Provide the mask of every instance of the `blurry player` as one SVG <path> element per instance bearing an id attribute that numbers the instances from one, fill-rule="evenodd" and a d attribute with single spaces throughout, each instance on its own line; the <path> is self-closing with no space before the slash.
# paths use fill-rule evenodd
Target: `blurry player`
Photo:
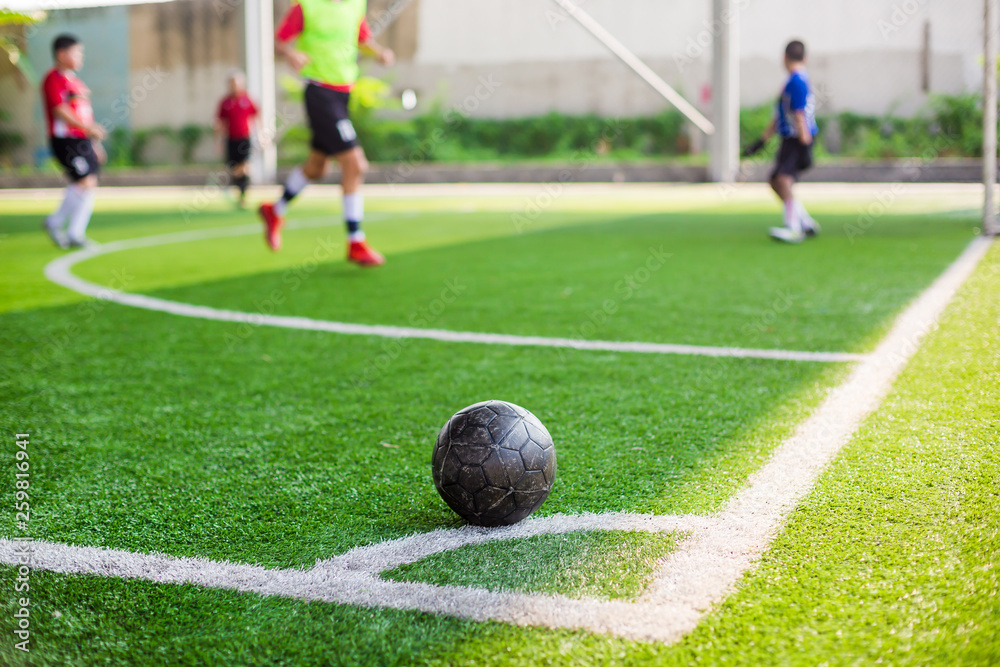
<path id="1" fill-rule="evenodd" d="M 374 266 L 384 263 L 384 257 L 369 246 L 361 229 L 364 213 L 364 205 L 360 190 L 368 164 L 348 114 L 349 95 L 360 73 L 357 62 L 360 44 L 363 50 L 384 65 L 392 65 L 394 52 L 375 43 L 365 18 L 367 0 L 299 0 L 288 12 L 278 28 L 276 49 L 305 80 L 305 106 L 312 134 L 310 154 L 305 163 L 294 170 L 287 179 L 282 197 L 276 202 L 262 205 L 259 210 L 266 227 L 266 241 L 273 250 L 279 250 L 281 243 L 280 233 L 288 203 L 302 191 L 308 183 L 324 177 L 331 157 L 338 162 L 342 173 L 343 209 L 349 239 L 348 259 L 363 266 Z"/>
<path id="2" fill-rule="evenodd" d="M 775 117 L 761 139 L 754 143 L 743 155 L 751 155 L 761 149 L 776 132 L 782 139 L 775 167 L 770 178 L 770 185 L 784 203 L 784 226 L 771 228 L 770 234 L 773 239 L 791 243 L 800 243 L 807 237 L 813 237 L 819 233 L 819 226 L 793 194 L 793 187 L 800 173 L 811 167 L 813 162 L 812 151 L 814 139 L 818 132 L 815 116 L 815 99 L 805 67 L 805 45 L 799 41 L 792 41 L 786 46 L 784 62 L 790 76 L 778 101 Z"/>
<path id="3" fill-rule="evenodd" d="M 95 122 L 90 101 L 90 91 L 75 73 L 83 67 L 84 57 L 83 45 L 72 35 L 62 34 L 55 39 L 52 46 L 55 65 L 43 80 L 42 92 L 52 153 L 64 168 L 70 181 L 59 209 L 46 218 L 44 226 L 50 237 L 60 248 L 79 247 L 87 243 L 86 232 L 94 206 L 94 191 L 98 184 L 97 176 L 106 157 L 100 142 L 105 136 L 105 129 Z"/>
<path id="4" fill-rule="evenodd" d="M 247 188 L 249 184 L 248 163 L 252 147 L 252 141 L 258 113 L 258 109 L 246 92 L 245 78 L 242 72 L 237 71 L 230 74 L 228 81 L 229 93 L 219 104 L 215 126 L 216 137 L 220 143 L 226 137 L 225 151 L 227 167 L 232 181 L 240 190 L 239 206 L 244 208 Z"/>

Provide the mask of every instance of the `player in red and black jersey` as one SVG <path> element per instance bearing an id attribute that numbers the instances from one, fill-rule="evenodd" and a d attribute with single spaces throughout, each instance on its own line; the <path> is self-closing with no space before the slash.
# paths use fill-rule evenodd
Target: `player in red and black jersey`
<path id="1" fill-rule="evenodd" d="M 94 191 L 98 184 L 98 174 L 106 156 L 100 142 L 105 136 L 105 129 L 95 121 L 90 101 L 90 91 L 75 73 L 82 67 L 84 59 L 83 47 L 75 36 L 62 34 L 53 41 L 54 68 L 46 75 L 42 85 L 43 104 L 45 109 L 52 153 L 64 168 L 70 181 L 59 209 L 45 219 L 45 228 L 54 242 L 62 248 L 83 246 L 86 242 L 86 230 L 89 224 L 94 204 Z"/>
<path id="2" fill-rule="evenodd" d="M 252 148 L 253 136 L 258 128 L 256 121 L 258 110 L 251 98 L 246 94 L 245 78 L 242 72 L 233 72 L 228 79 L 229 93 L 220 103 L 217 111 L 215 129 L 219 142 L 225 136 L 225 146 L 226 164 L 230 172 L 232 182 L 236 184 L 240 192 L 239 206 L 244 207 L 246 191 L 250 181 L 247 166 Z"/>

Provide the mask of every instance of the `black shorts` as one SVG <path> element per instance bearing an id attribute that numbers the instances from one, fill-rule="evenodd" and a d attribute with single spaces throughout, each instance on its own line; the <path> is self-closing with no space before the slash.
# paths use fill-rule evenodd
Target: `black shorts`
<path id="1" fill-rule="evenodd" d="M 53 155 L 58 162 L 63 166 L 69 179 L 74 182 L 78 182 L 91 175 L 97 176 L 100 171 L 100 164 L 90 138 L 68 138 L 52 137 L 50 143 Z"/>
<path id="2" fill-rule="evenodd" d="M 777 158 L 776 165 L 771 175 L 772 179 L 779 174 L 790 176 L 797 179 L 800 173 L 810 168 L 813 164 L 812 145 L 803 144 L 797 137 L 785 137 L 782 142 Z"/>
<path id="3" fill-rule="evenodd" d="M 226 163 L 229 169 L 248 161 L 252 150 L 251 139 L 247 138 L 243 139 L 236 139 L 230 138 L 227 141 L 226 158 Z"/>
<path id="4" fill-rule="evenodd" d="M 312 134 L 311 147 L 327 155 L 332 156 L 354 148 L 359 145 L 355 131 L 349 117 L 348 107 L 350 93 L 336 91 L 316 84 L 308 84 L 305 90 L 305 106 Z"/>

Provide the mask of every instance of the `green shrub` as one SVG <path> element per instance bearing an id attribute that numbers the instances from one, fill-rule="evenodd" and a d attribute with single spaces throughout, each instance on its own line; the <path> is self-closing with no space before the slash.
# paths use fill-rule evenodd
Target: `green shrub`
<path id="1" fill-rule="evenodd" d="M 982 157 L 983 133 L 983 109 L 982 98 L 978 93 L 958 96 L 933 96 L 931 104 L 934 122 L 944 140 L 938 143 L 940 147 L 938 155 L 949 156 Z"/>
<path id="2" fill-rule="evenodd" d="M 204 137 L 212 134 L 212 128 L 193 124 L 189 124 L 182 127 L 175 133 L 181 145 L 182 162 L 185 164 L 190 164 L 194 162 L 194 153 L 198 145 Z"/>
<path id="3" fill-rule="evenodd" d="M 517 160 L 542 158 L 569 161 L 584 155 L 621 160 L 680 156 L 689 153 L 688 125 L 677 111 L 666 111 L 655 116 L 632 118 L 604 118 L 594 115 L 569 116 L 555 113 L 534 117 L 507 119 L 471 118 L 437 107 L 419 116 L 383 118 L 383 111 L 397 106 L 389 96 L 389 85 L 376 79 L 361 77 L 351 98 L 351 114 L 359 139 L 371 161 L 408 163 Z M 823 137 L 836 126 L 841 137 L 837 156 L 868 159 L 960 157 L 981 157 L 982 115 L 981 96 L 972 94 L 959 96 L 935 96 L 915 118 L 901 119 L 891 115 L 869 116 L 848 112 L 817 118 Z M 176 129 L 162 127 L 137 130 L 114 129 L 107 143 L 110 165 L 119 167 L 146 166 L 148 142 L 157 135 L 179 142 L 183 162 L 192 163 L 197 146 L 210 130 L 195 124 Z M 279 143 L 279 159 L 286 165 L 300 162 L 309 154 L 309 128 L 298 125 L 287 128 Z M 773 117 L 773 104 L 744 109 L 740 113 L 741 140 L 745 145 L 764 131 Z M 281 82 L 291 99 L 301 99 L 301 83 L 290 78 Z M 822 140 L 816 150 L 821 157 L 829 154 Z"/>
<path id="4" fill-rule="evenodd" d="M 4 127 L 4 124 L 10 121 L 11 115 L 7 110 L 0 109 L 0 161 L 7 167 L 8 158 L 17 150 L 25 144 L 25 138 L 23 134 L 15 129 Z"/>
<path id="5" fill-rule="evenodd" d="M 402 161 L 417 162 L 546 158 L 571 159 L 580 154 L 614 155 L 624 153 L 638 157 L 682 154 L 688 144 L 681 115 L 671 111 L 654 117 L 630 119 L 603 119 L 595 115 L 569 116 L 551 113 L 544 116 L 516 119 L 475 119 L 437 109 L 430 113 L 407 120 L 371 120 L 358 127 L 358 135 L 372 161 Z"/>

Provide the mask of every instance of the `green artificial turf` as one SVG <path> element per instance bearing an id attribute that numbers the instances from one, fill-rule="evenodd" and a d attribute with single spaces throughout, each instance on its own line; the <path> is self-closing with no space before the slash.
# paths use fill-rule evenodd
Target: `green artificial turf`
<path id="1" fill-rule="evenodd" d="M 53 667 L 103 665 L 184 666 L 328 665 L 342 667 L 366 665 L 405 666 L 419 664 L 425 652 L 452 646 L 476 624 L 441 616 L 305 602 L 200 588 L 107 578 L 71 576 L 37 571 L 31 574 L 30 640 L 28 653 L 16 650 L 8 636 L 8 623 L 17 609 L 13 596 L 0 596 L 4 635 L 0 643 L 0 665 Z M 11 591 L 15 583 L 11 568 L 0 565 L 0 586 Z"/>
<path id="2" fill-rule="evenodd" d="M 753 360 L 611 354 L 568 354 L 562 351 L 407 341 L 387 366 L 373 365 L 387 345 L 382 340 L 261 328 L 232 350 L 224 343 L 238 328 L 110 305 L 64 338 L 81 305 L 3 316 L 4 375 L 0 383 L 5 428 L 32 433 L 34 482 L 40 496 L 32 507 L 34 536 L 50 540 L 282 566 L 302 566 L 362 544 L 459 523 L 430 484 L 430 455 L 439 428 L 457 409 L 490 397 L 529 406 L 553 434 L 560 466 L 554 488 L 539 514 L 621 511 L 677 513 L 717 509 L 844 372 L 842 366 Z M 2 515 L 0 526 L 12 531 L 14 516 Z"/>
<path id="3" fill-rule="evenodd" d="M 306 316 L 326 320 L 509 334 L 822 351 L 863 351 L 874 346 L 890 319 L 956 256 L 971 237 L 964 222 L 946 224 L 924 217 L 900 216 L 859 242 L 842 231 L 855 220 L 851 215 L 827 215 L 824 242 L 791 248 L 773 243 L 762 232 L 768 225 L 767 216 L 711 213 L 616 214 L 605 211 L 584 213 L 553 212 L 532 233 L 514 234 L 509 212 L 437 215 L 421 214 L 403 219 L 378 218 L 370 237 L 392 260 L 378 271 L 364 276 L 343 261 L 343 233 L 339 226 L 288 230 L 279 260 L 262 253 L 260 235 L 202 241 L 116 253 L 79 266 L 81 277 L 172 300 L 254 313 Z M 400 241 L 407 243 L 408 252 L 393 255 Z M 165 280 L 181 282 L 183 287 L 170 287 Z"/>
<path id="4" fill-rule="evenodd" d="M 1000 300 L 995 298 L 1000 272 L 1000 246 L 993 246 L 989 256 L 946 313 L 940 328 L 934 332 L 898 381 L 886 402 L 868 421 L 795 512 L 756 570 L 746 575 L 737 590 L 678 645 L 670 646 L 633 642 L 575 632 L 517 628 L 498 624 L 483 624 L 458 647 L 429 653 L 422 664 L 455 666 L 769 664 L 796 665 L 1000 665 L 1000 450 L 1000 419 L 996 408 L 1000 374 Z"/>
<path id="5" fill-rule="evenodd" d="M 672 551 L 680 534 L 659 534 L 636 531 L 613 531 L 601 530 L 541 536 L 471 545 L 432 556 L 382 573 L 382 577 L 390 580 L 474 587 L 497 591 L 556 593 L 576 598 L 629 599 L 640 595 L 654 575 L 658 562 Z"/>
<path id="6" fill-rule="evenodd" d="M 460 523 L 430 485 L 429 455 L 438 428 L 459 407 L 497 397 L 527 406 L 547 425 L 556 443 L 560 469 L 553 492 L 538 514 L 605 512 L 707 513 L 718 510 L 848 370 L 840 365 L 393 341 L 189 320 L 85 299 L 43 280 L 42 267 L 59 254 L 36 228 L 40 203 L 6 207 L 0 244 L 0 424 L 6 433 L 31 432 L 32 535 L 37 539 L 286 567 L 304 567 L 357 546 Z M 391 260 L 379 271 L 357 271 L 336 257 L 311 265 L 318 238 L 343 239 L 337 227 L 289 230 L 283 254 L 270 255 L 257 235 L 108 255 L 78 266 L 80 276 L 179 301 L 253 310 L 276 288 L 285 292 L 276 312 L 349 321 L 410 325 L 456 274 L 468 288 L 427 326 L 569 336 L 658 243 L 674 255 L 590 337 L 825 350 L 869 350 L 897 312 L 952 260 L 968 240 L 973 222 L 962 216 L 888 215 L 859 239 L 847 237 L 851 211 L 829 206 L 821 241 L 795 249 L 771 245 L 761 233 L 773 217 L 753 207 L 662 207 L 644 201 L 555 206 L 518 234 L 508 200 L 372 201 L 369 235 Z M 833 620 L 859 623 L 852 637 L 868 646 L 896 616 L 858 594 L 880 591 L 848 568 L 884 540 L 883 561 L 865 561 L 881 583 L 902 571 L 935 584 L 925 598 L 969 609 L 941 624 L 965 623 L 973 642 L 953 656 L 985 656 L 998 645 L 973 615 L 997 610 L 984 601 L 996 535 L 953 554 L 947 582 L 900 546 L 927 543 L 925 525 L 884 528 L 875 510 L 911 496 L 877 494 L 884 483 L 917 485 L 922 508 L 950 498 L 946 510 L 923 515 L 947 544 L 966 545 L 964 527 L 948 523 L 967 506 L 979 508 L 985 526 L 996 513 L 981 479 L 996 480 L 996 466 L 963 476 L 945 463 L 983 458 L 980 417 L 992 396 L 983 390 L 936 418 L 913 417 L 947 409 L 938 386 L 996 387 L 996 313 L 978 305 L 990 295 L 981 280 L 947 328 L 935 335 L 947 375 L 932 362 L 903 378 L 927 394 L 918 405 L 855 444 L 844 461 L 898 448 L 859 467 L 868 477 L 851 478 L 842 460 L 800 511 L 758 574 L 682 645 L 670 649 L 574 633 L 519 629 L 411 613 L 303 603 L 219 591 L 33 572 L 38 644 L 29 664 L 472 664 L 499 664 L 732 661 L 747 651 L 760 661 L 802 654 L 831 661 Z M 95 217 L 94 236 L 102 241 L 254 222 L 214 204 L 185 223 L 174 202 L 106 202 Z M 955 447 L 934 460 L 956 475 L 924 489 L 915 439 L 950 428 Z M 530 589 L 572 593 L 576 583 L 547 557 Z M 489 556 L 489 549 L 419 562 L 420 578 L 452 577 L 455 559 Z M 937 656 L 956 634 L 922 636 L 919 654 Z M 829 561 L 800 596 L 802 562 Z M 326 202 L 297 207 L 298 220 L 329 213 Z M 812 622 L 830 643 L 810 643 L 796 630 Z M 0 515 L 0 536 L 18 534 L 10 511 Z M 588 551 L 607 578 L 605 546 Z M 796 294 L 787 309 L 776 300 L 784 284 Z M 0 663 L 24 658 L 0 642 Z M 0 567 L 0 587 L 12 588 L 13 569 Z M 2 505 L 13 506 L 13 486 L 0 488 Z M 641 561 L 652 545 L 628 545 Z M 310 266 L 294 291 L 287 279 Z M 854 546 L 859 527 L 877 531 Z M 13 457 L 5 457 L 5 477 L 13 479 Z"/>

